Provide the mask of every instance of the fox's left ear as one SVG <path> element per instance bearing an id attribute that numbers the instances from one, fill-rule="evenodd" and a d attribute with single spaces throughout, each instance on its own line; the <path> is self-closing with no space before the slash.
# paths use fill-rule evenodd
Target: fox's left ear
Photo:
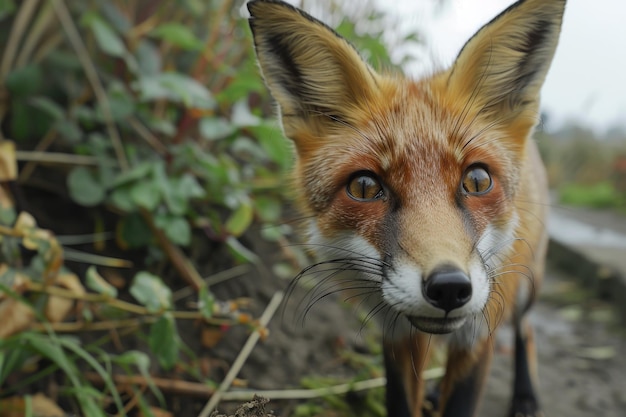
<path id="1" fill-rule="evenodd" d="M 475 109 L 480 109 L 480 115 L 509 122 L 513 119 L 520 118 L 526 119 L 532 128 L 536 122 L 539 109 L 539 93 L 553 58 L 558 41 L 566 0 L 521 0 L 511 6 L 479 30 L 464 46 L 452 67 L 447 74 L 447 90 Z"/>

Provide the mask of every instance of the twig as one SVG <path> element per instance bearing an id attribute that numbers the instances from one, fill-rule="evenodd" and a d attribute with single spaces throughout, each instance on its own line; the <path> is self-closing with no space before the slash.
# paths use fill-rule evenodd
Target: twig
<path id="1" fill-rule="evenodd" d="M 16 54 L 22 34 L 26 29 L 33 13 L 36 9 L 39 0 L 25 0 L 22 4 L 12 26 L 8 41 L 7 41 L 0 66 L 0 79 L 4 80 L 10 70 Z"/>
<path id="2" fill-rule="evenodd" d="M 116 385 L 123 387 L 135 385 L 143 387 L 149 385 L 149 382 L 153 383 L 159 390 L 170 393 L 179 394 L 190 395 L 198 397 L 207 398 L 213 394 L 215 389 L 208 385 L 201 383 L 169 378 L 150 377 L 150 381 L 140 375 L 113 375 L 112 378 Z M 84 377 L 89 381 L 96 384 L 103 384 L 104 382 L 99 374 L 92 372 L 87 372 Z"/>
<path id="3" fill-rule="evenodd" d="M 142 139 L 146 142 L 157 152 L 161 155 L 165 155 L 168 154 L 168 150 L 166 146 L 147 128 L 135 117 L 130 117 L 126 120 L 129 124 Z"/>
<path id="4" fill-rule="evenodd" d="M 36 145 L 35 150 L 32 154 L 45 154 L 45 152 L 56 139 L 58 132 L 54 127 L 49 129 L 38 144 Z M 36 168 L 38 163 L 42 158 L 36 158 L 28 159 L 28 156 L 21 152 L 20 151 L 21 156 L 26 156 L 27 159 L 22 159 L 28 162 L 21 171 L 18 178 L 21 183 L 26 182 Z"/>
<path id="5" fill-rule="evenodd" d="M 186 282 L 197 291 L 204 285 L 202 278 L 193 265 L 180 249 L 180 248 L 171 242 L 162 230 L 155 225 L 152 213 L 146 210 L 141 210 L 141 213 L 157 240 L 160 246 L 167 255 L 170 261 Z"/>
<path id="6" fill-rule="evenodd" d="M 6 93 L 4 82 L 11 69 L 23 32 L 26 30 L 32 15 L 35 10 L 39 0 L 25 0 L 21 5 L 13 24 L 6 44 L 4 50 L 0 64 L 0 98 L 3 98 Z M 7 100 L 0 99 L 0 121 L 4 119 L 7 108 L 6 104 Z M 2 129 L 0 129 L 0 139 L 3 139 Z"/>
<path id="7" fill-rule="evenodd" d="M 133 266 L 132 262 L 124 259 L 108 257 L 89 253 L 66 247 L 64 250 L 64 255 L 65 259 L 77 262 L 81 262 L 89 264 L 93 264 L 111 267 L 122 268 L 130 268 Z"/>
<path id="8" fill-rule="evenodd" d="M 226 270 L 217 273 L 203 279 L 204 283 L 209 287 L 218 283 L 234 278 L 238 277 L 246 273 L 251 270 L 251 266 L 248 264 L 242 264 Z M 185 287 L 173 293 L 173 301 L 177 301 L 194 294 L 194 289 L 190 287 Z"/>
<path id="9" fill-rule="evenodd" d="M 219 387 L 207 403 L 199 415 L 199 417 L 208 417 L 221 400 L 222 396 L 229 388 L 247 359 L 260 337 L 260 330 L 255 330 L 248 338 L 245 344 Z M 281 303 L 284 295 L 282 292 L 276 292 L 270 301 L 259 320 L 259 327 L 262 328 L 266 327 Z"/>
<path id="10" fill-rule="evenodd" d="M 75 25 L 68 9 L 63 0 L 51 0 L 56 13 L 70 42 L 73 47 L 98 100 L 101 106 L 104 119 L 108 134 L 111 140 L 120 166 L 123 171 L 128 170 L 129 166 L 118 131 L 114 123 L 108 98 L 99 78 L 94 64 L 90 58 L 89 54 Z"/>
<path id="11" fill-rule="evenodd" d="M 222 401 L 247 401 L 252 400 L 255 395 L 275 400 L 298 399 L 311 399 L 323 397 L 330 395 L 338 395 L 353 392 L 368 390 L 385 386 L 387 378 L 381 377 L 362 381 L 347 383 L 316 389 L 271 390 L 244 390 L 226 392 L 222 394 Z M 440 378 L 444 373 L 444 368 L 440 367 L 426 370 L 421 377 L 425 380 Z"/>
<path id="12" fill-rule="evenodd" d="M 22 161 L 33 161 L 43 163 L 77 165 L 82 165 L 97 166 L 97 158 L 95 157 L 82 155 L 50 152 L 36 151 L 16 151 L 16 159 Z"/>
<path id="13" fill-rule="evenodd" d="M 15 68 L 21 68 L 29 61 L 36 46 L 38 41 L 43 37 L 45 32 L 53 23 L 53 14 L 49 2 L 45 2 L 42 6 L 36 19 L 29 29 L 28 34 L 21 47 L 15 63 Z"/>

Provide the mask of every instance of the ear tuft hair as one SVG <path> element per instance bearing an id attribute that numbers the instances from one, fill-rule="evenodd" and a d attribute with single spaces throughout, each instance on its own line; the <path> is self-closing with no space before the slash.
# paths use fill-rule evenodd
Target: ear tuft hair
<path id="1" fill-rule="evenodd" d="M 478 106 L 483 114 L 492 115 L 507 115 L 515 117 L 522 111 L 538 112 L 540 89 L 544 81 L 556 49 L 561 27 L 566 0 L 522 0 L 512 5 L 483 27 L 464 45 L 448 75 L 448 88 L 458 95 L 474 102 L 474 107 Z"/>

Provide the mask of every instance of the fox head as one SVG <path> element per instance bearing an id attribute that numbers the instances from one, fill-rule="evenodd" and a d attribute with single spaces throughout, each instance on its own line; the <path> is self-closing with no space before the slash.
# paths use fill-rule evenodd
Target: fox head
<path id="1" fill-rule="evenodd" d="M 531 247 L 541 225 L 540 214 L 528 215 L 519 202 L 537 200 L 543 186 L 531 136 L 538 119 L 539 93 L 554 54 L 560 30 L 565 0 L 521 0 L 480 29 L 465 45 L 450 68 L 420 80 L 410 80 L 398 75 L 384 75 L 373 70 L 347 41 L 317 19 L 281 1 L 249 1 L 250 21 L 258 60 L 265 82 L 277 103 L 284 134 L 294 142 L 296 151 L 295 179 L 299 202 L 308 220 L 309 242 L 319 258 L 334 270 L 351 270 L 355 276 L 337 276 L 349 288 L 360 290 L 396 314 L 405 315 L 414 326 L 429 333 L 449 333 L 460 329 L 469 318 L 481 315 L 490 301 L 500 303 L 491 296 L 498 277 L 505 273 L 504 265 L 517 249 L 515 243 L 523 239 Z"/>

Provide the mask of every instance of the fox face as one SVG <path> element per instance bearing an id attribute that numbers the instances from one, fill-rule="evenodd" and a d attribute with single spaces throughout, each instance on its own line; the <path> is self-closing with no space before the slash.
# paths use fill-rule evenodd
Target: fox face
<path id="1" fill-rule="evenodd" d="M 250 2 L 249 7 L 257 54 L 267 84 L 277 101 L 285 134 L 295 142 L 297 153 L 295 175 L 300 205 L 311 220 L 308 229 L 310 244 L 321 259 L 358 273 L 345 281 L 350 288 L 362 283 L 362 290 L 376 305 L 382 300 L 391 311 L 406 316 L 415 328 L 430 333 L 449 333 L 459 329 L 469 319 L 482 315 L 489 301 L 495 277 L 503 274 L 515 242 L 520 238 L 520 207 L 515 202 L 521 192 L 541 190 L 541 167 L 529 168 L 530 136 L 538 118 L 538 94 L 556 46 L 560 24 L 561 1 L 546 2 L 529 0 L 515 5 L 478 32 L 465 46 L 451 68 L 415 82 L 398 75 L 380 75 L 365 63 L 350 44 L 319 21 L 281 2 Z M 534 168 L 539 174 L 524 171 Z"/>
<path id="2" fill-rule="evenodd" d="M 340 288 L 351 297 L 362 297 L 393 335 L 383 343 L 387 381 L 387 406 L 390 417 L 420 417 L 425 403 L 424 383 L 419 374 L 427 362 L 432 334 L 450 334 L 445 376 L 439 386 L 441 403 L 429 406 L 445 417 L 470 417 L 475 414 L 492 353 L 493 333 L 501 320 L 512 318 L 515 337 L 515 374 L 513 399 L 509 416 L 541 416 L 533 385 L 536 380 L 532 328 L 523 320 L 541 282 L 547 239 L 544 226 L 548 197 L 544 170 L 531 135 L 538 120 L 540 90 L 556 48 L 566 0 L 520 0 L 480 29 L 465 45 L 450 68 L 419 80 L 375 72 L 346 40 L 319 21 L 290 5 L 274 0 L 248 2 L 256 53 L 264 79 L 276 102 L 285 135 L 295 143 L 294 185 L 299 205 L 307 221 L 308 242 L 320 261 L 300 274 L 319 277 L 319 297 Z"/>

